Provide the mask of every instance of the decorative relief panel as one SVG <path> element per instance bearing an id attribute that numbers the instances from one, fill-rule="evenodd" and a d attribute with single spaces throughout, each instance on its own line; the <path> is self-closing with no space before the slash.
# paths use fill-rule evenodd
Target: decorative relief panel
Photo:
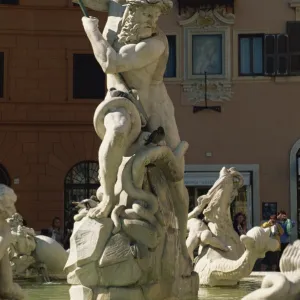
<path id="1" fill-rule="evenodd" d="M 208 100 L 217 101 L 221 102 L 230 100 L 232 96 L 232 89 L 231 82 L 222 80 L 218 81 L 219 80 L 208 80 L 207 83 L 206 95 Z M 187 82 L 183 84 L 183 92 L 187 94 L 190 101 L 194 104 L 198 104 L 205 99 L 205 82 Z"/>
<path id="2" fill-rule="evenodd" d="M 231 83 L 231 27 L 234 23 L 235 17 L 233 13 L 229 12 L 227 8 L 218 6 L 212 10 L 205 10 L 202 8 L 196 9 L 188 8 L 183 12 L 179 18 L 179 24 L 183 26 L 185 47 L 184 60 L 184 74 L 183 89 L 184 97 L 189 99 L 192 104 L 198 103 L 204 100 L 206 91 L 207 99 L 213 101 L 226 101 L 230 100 L 232 96 Z M 207 76 L 207 80 L 205 82 L 205 72 Z"/>

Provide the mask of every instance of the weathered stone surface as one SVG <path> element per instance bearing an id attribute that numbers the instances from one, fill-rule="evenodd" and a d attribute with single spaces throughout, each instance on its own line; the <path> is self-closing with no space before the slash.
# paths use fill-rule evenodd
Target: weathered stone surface
<path id="1" fill-rule="evenodd" d="M 165 298 L 165 294 L 169 294 L 165 292 L 167 289 L 171 290 L 171 283 L 167 284 L 169 285 L 164 285 L 164 287 L 162 291 L 161 284 L 157 283 L 153 283 L 155 284 L 151 284 L 142 286 L 143 293 L 146 300 L 154 300 L 152 299 L 159 300 L 164 300 Z"/>
<path id="2" fill-rule="evenodd" d="M 136 283 L 141 278 L 142 272 L 135 260 L 132 257 L 131 259 L 112 265 L 101 268 L 99 268 L 99 286 L 125 286 L 130 285 Z"/>
<path id="3" fill-rule="evenodd" d="M 127 234 L 131 237 L 138 242 L 140 242 L 150 248 L 155 248 L 158 244 L 158 238 L 156 229 L 152 226 L 143 221 L 137 220 L 130 220 L 124 219 L 122 222 L 122 227 L 125 233 Z"/>
<path id="4" fill-rule="evenodd" d="M 181 277 L 174 281 L 173 286 L 173 294 L 177 296 L 180 299 L 194 299 L 193 297 L 198 294 L 199 286 L 199 275 L 195 272 L 193 272 L 191 277 Z"/>
<path id="5" fill-rule="evenodd" d="M 137 287 L 138 288 L 114 288 L 104 289 L 100 288 L 94 290 L 95 298 L 97 300 L 125 300 L 123 299 L 130 300 L 146 300 L 143 294 L 142 289 Z"/>
<path id="6" fill-rule="evenodd" d="M 70 296 L 70 300 L 93 300 L 93 293 L 91 289 L 80 285 L 74 285 L 70 288 L 69 292 Z"/>
<path id="7" fill-rule="evenodd" d="M 84 217 L 81 221 L 75 223 L 73 233 L 70 240 L 70 251 L 68 260 L 66 264 L 65 269 L 75 265 L 78 267 L 82 266 L 90 262 L 97 261 L 101 256 L 104 250 L 104 248 L 108 239 L 111 234 L 113 227 L 113 223 L 111 219 L 105 218 L 98 220 L 92 219 L 88 217 Z"/>
<path id="8" fill-rule="evenodd" d="M 96 264 L 95 262 L 87 264 L 81 267 L 78 267 L 73 271 L 68 274 L 67 279 L 68 283 L 74 285 L 82 285 L 88 287 L 96 286 L 98 282 L 98 275 L 97 271 Z"/>
<path id="9" fill-rule="evenodd" d="M 99 267 L 103 267 L 125 261 L 132 257 L 132 253 L 130 245 L 130 241 L 128 237 L 123 234 L 117 234 L 113 236 L 112 236 L 108 242 L 103 253 L 99 263 Z"/>
<path id="10" fill-rule="evenodd" d="M 152 268 L 151 262 L 152 262 L 151 258 L 151 254 L 149 250 L 144 244 L 138 243 L 135 246 L 137 250 L 137 260 L 138 264 L 143 271 L 145 272 Z"/>

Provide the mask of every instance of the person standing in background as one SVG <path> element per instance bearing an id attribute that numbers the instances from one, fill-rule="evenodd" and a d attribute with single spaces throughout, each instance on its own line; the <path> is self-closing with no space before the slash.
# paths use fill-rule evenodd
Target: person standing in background
<path id="1" fill-rule="evenodd" d="M 239 212 L 234 217 L 233 225 L 234 229 L 238 234 L 239 236 L 244 235 L 247 233 L 246 222 L 246 217 L 243 213 Z"/>
<path id="2" fill-rule="evenodd" d="M 52 226 L 49 230 L 49 236 L 53 239 L 55 240 L 63 246 L 64 240 L 64 234 L 62 229 L 61 228 L 61 221 L 59 217 L 55 217 L 52 222 Z"/>
<path id="3" fill-rule="evenodd" d="M 270 236 L 278 241 L 279 245 L 277 251 L 271 252 L 273 251 L 268 251 L 265 256 L 261 263 L 261 271 L 266 271 L 268 266 L 270 267 L 272 271 L 277 271 L 279 262 L 279 256 L 281 248 L 280 243 L 280 237 L 283 235 L 284 231 L 280 224 L 279 223 L 276 215 L 271 215 L 269 221 L 263 223 L 261 227 L 266 228 L 270 228 L 271 232 Z"/>
<path id="4" fill-rule="evenodd" d="M 281 245 L 281 247 L 280 258 L 284 250 L 290 242 L 290 238 L 292 230 L 292 229 L 294 226 L 293 222 L 290 219 L 289 220 L 285 211 L 282 210 L 278 213 L 277 218 L 279 222 L 284 231 L 283 235 L 281 235 L 280 239 Z"/>

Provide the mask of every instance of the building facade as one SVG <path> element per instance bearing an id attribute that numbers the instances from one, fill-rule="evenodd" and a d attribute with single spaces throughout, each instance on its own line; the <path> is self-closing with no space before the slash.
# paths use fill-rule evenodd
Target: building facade
<path id="1" fill-rule="evenodd" d="M 245 183 L 232 207 L 233 214 L 241 211 L 247 214 L 248 226 L 257 225 L 272 213 L 282 209 L 288 211 L 293 219 L 298 221 L 298 151 L 300 147 L 300 121 L 298 117 L 300 86 L 300 1 L 259 0 L 243 1 L 224 0 L 212 1 L 180 0 L 170 14 L 161 18 L 160 26 L 168 36 L 170 55 L 165 76 L 165 82 L 175 107 L 177 121 L 182 139 L 188 141 L 190 145 L 186 158 L 186 170 L 185 179 L 190 195 L 190 208 L 194 205 L 197 197 L 207 191 L 216 179 L 221 166 L 235 167 L 244 175 Z M 93 57 L 92 51 L 81 25 L 81 11 L 68 0 L 1 0 L 0 5 L 0 141 L 1 181 L 11 185 L 18 194 L 18 209 L 30 226 L 39 229 L 49 226 L 54 215 L 67 219 L 71 213 L 71 202 L 89 196 L 97 187 L 97 153 L 100 142 L 93 129 L 92 120 L 94 110 L 105 94 L 105 76 Z M 100 21 L 100 31 L 104 26 L 107 14 L 92 12 Z"/>

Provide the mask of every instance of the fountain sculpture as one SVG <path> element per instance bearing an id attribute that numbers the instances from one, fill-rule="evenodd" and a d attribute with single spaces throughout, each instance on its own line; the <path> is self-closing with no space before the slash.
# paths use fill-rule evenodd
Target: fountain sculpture
<path id="1" fill-rule="evenodd" d="M 40 235 L 36 235 L 34 230 L 23 225 L 23 217 L 18 213 L 14 213 L 7 221 L 11 229 L 12 239 L 8 250 L 10 262 L 14 277 L 23 278 L 29 278 L 41 276 L 43 277 L 44 281 L 49 281 L 49 277 L 54 278 L 65 278 L 66 276 L 63 272 L 64 266 L 67 260 L 68 255 L 61 245 L 51 238 Z"/>
<path id="2" fill-rule="evenodd" d="M 174 115 L 174 108 L 163 81 L 168 55 L 168 42 L 166 36 L 157 26 L 158 17 L 172 8 L 172 1 L 168 0 L 148 1 L 144 0 L 129 0 L 122 3 L 87 0 L 85 4 L 95 10 L 109 9 L 109 16 L 103 34 L 99 32 L 97 19 L 90 17 L 83 17 L 82 22 L 93 49 L 96 58 L 103 70 L 107 75 L 107 94 L 96 110 L 94 116 L 95 131 L 102 141 L 99 151 L 99 178 L 101 185 L 97 192 L 98 205 L 77 216 L 70 242 L 70 254 L 65 268 L 68 273 L 68 281 L 71 285 L 70 296 L 72 300 L 108 299 L 155 300 L 196 298 L 199 284 L 197 274 L 192 272 L 192 265 L 185 243 L 187 226 L 188 204 L 188 194 L 184 184 L 184 155 L 189 145 L 180 139 Z M 126 4 L 125 12 L 121 4 Z"/>
<path id="3" fill-rule="evenodd" d="M 293 244 L 288 245 L 285 250 L 284 250 L 280 260 L 280 273 L 273 273 L 266 275 L 262 281 L 261 288 L 249 294 L 242 299 L 245 300 L 278 300 L 283 299 L 296 300 L 300 298 L 300 240 L 296 240 Z"/>
<path id="4" fill-rule="evenodd" d="M 230 212 L 230 205 L 237 194 L 239 189 L 243 184 L 243 176 L 233 168 L 227 169 L 224 166 L 220 172 L 219 178 L 207 194 L 198 198 L 198 205 L 189 215 L 188 225 L 189 235 L 186 242 L 190 256 L 195 261 L 195 270 L 199 275 L 200 285 L 218 286 L 235 285 L 244 277 L 249 276 L 257 259 L 264 257 L 267 251 L 275 251 L 278 247 L 278 242 L 274 239 L 270 238 L 270 233 L 269 229 L 263 229 L 259 227 L 255 227 L 248 231 L 246 235 L 239 237 L 233 228 Z M 198 256 L 194 259 L 193 252 L 198 247 Z"/>
<path id="5" fill-rule="evenodd" d="M 17 197 L 12 189 L 0 183 L 0 300 L 12 299 L 17 300 L 24 299 L 25 297 L 19 285 L 13 282 L 13 275 L 9 259 L 8 248 L 12 239 L 10 227 L 6 220 L 8 218 L 12 216 L 16 212 L 15 203 L 17 201 Z"/>

